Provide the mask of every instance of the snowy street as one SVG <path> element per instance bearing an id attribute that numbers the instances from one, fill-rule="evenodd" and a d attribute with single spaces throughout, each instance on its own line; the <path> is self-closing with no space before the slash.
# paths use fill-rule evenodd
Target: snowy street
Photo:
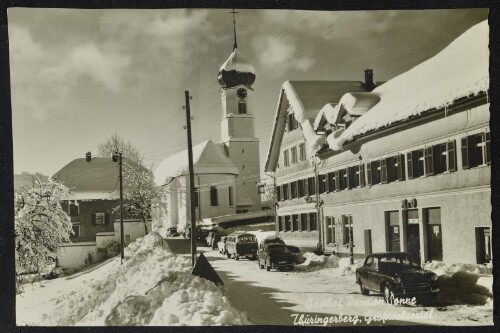
<path id="1" fill-rule="evenodd" d="M 406 306 L 396 306 L 385 304 L 380 295 L 361 296 L 359 286 L 355 284 L 353 275 L 342 276 L 340 268 L 326 268 L 314 271 L 301 271 L 297 269 L 293 272 L 259 269 L 256 261 L 241 259 L 237 261 L 227 258 L 216 251 L 206 251 L 205 255 L 224 282 L 227 289 L 227 295 L 232 305 L 240 311 L 246 311 L 248 318 L 253 324 L 264 325 L 293 325 L 297 323 L 301 314 L 312 319 L 330 317 L 341 322 L 327 324 L 344 326 L 357 325 L 399 325 L 404 324 L 465 325 L 490 324 L 492 320 L 492 306 L 451 305 L 438 307 Z"/>

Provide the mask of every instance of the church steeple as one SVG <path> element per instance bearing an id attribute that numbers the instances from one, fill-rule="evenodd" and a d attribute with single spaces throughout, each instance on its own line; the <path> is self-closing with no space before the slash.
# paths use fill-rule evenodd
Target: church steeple
<path id="1" fill-rule="evenodd" d="M 234 36 L 233 51 L 227 60 L 220 68 L 217 79 L 221 87 L 225 89 L 228 88 L 233 88 L 240 85 L 246 86 L 249 90 L 256 79 L 254 67 L 244 59 L 237 48 L 236 27 L 235 14 L 238 13 L 234 9 L 229 13 L 233 13 L 233 30 Z"/>
<path id="2" fill-rule="evenodd" d="M 235 14 L 239 13 L 235 11 L 234 8 L 233 9 L 230 13 L 234 14 L 233 15 L 233 24 L 234 36 L 233 51 L 237 48 L 237 44 L 236 31 L 236 25 Z"/>

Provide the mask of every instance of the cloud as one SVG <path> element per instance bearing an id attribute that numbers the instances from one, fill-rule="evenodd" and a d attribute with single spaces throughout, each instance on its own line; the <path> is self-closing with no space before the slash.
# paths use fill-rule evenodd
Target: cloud
<path id="1" fill-rule="evenodd" d="M 61 91 L 68 92 L 77 85 L 79 78 L 86 75 L 105 88 L 113 92 L 118 92 L 122 86 L 122 78 L 127 69 L 130 64 L 130 56 L 102 50 L 103 49 L 92 43 L 88 43 L 77 47 L 63 56 L 59 64 L 42 69 L 40 73 L 42 79 L 56 90 Z"/>

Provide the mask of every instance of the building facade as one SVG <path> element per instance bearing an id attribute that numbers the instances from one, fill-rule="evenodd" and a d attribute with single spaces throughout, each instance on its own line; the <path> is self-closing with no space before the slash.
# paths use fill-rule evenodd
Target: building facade
<path id="1" fill-rule="evenodd" d="M 286 113 L 278 108 L 274 132 L 265 167 L 266 171 L 275 173 L 279 206 L 277 232 L 287 241 L 304 247 L 315 248 L 318 244 L 328 252 L 349 255 L 351 245 L 355 256 L 363 256 L 372 252 L 407 251 L 414 253 L 422 262 L 434 260 L 449 262 L 482 263 L 491 261 L 491 177 L 488 85 L 487 22 L 472 28 L 437 55 L 409 71 L 377 87 L 371 92 L 341 91 L 342 97 L 333 96 L 315 115 L 304 118 L 308 108 L 291 99 L 283 104 L 291 104 Z M 286 132 L 279 134 L 280 118 L 289 119 Z M 468 73 L 456 78 L 461 68 L 469 68 Z M 318 208 L 314 199 L 317 192 L 320 198 Z M 312 122 L 313 132 L 306 133 Z M 465 55 L 457 61 L 456 54 Z"/>

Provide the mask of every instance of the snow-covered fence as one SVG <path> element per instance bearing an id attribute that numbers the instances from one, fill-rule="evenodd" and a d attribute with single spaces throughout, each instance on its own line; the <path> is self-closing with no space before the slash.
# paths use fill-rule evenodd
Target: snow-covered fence
<path id="1" fill-rule="evenodd" d="M 97 261 L 96 246 L 96 242 L 82 242 L 78 243 L 71 243 L 65 244 L 61 247 L 59 252 L 58 263 L 65 273 L 70 273 L 92 263 Z"/>

